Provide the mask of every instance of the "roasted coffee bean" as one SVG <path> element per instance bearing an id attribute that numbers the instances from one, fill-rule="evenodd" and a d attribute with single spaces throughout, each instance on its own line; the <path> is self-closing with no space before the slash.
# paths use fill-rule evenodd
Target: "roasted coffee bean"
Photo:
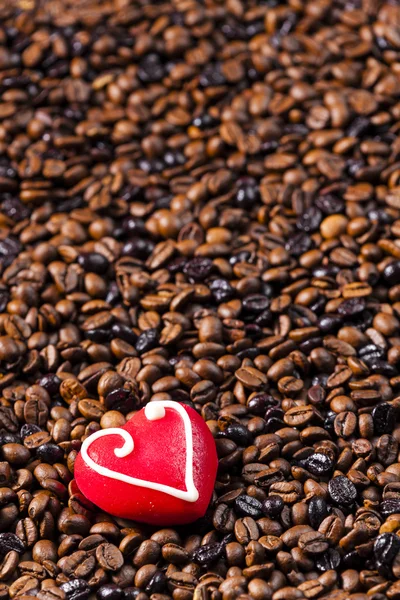
<path id="1" fill-rule="evenodd" d="M 333 466 L 333 462 L 327 455 L 320 453 L 314 453 L 304 461 L 305 467 L 311 473 L 317 476 L 324 476 L 328 474 L 332 471 Z"/>
<path id="2" fill-rule="evenodd" d="M 400 283 L 400 260 L 394 260 L 387 265 L 383 271 L 383 275 L 386 282 L 389 286 L 394 286 Z"/>
<path id="3" fill-rule="evenodd" d="M 124 600 L 134 600 L 143 593 L 140 589 L 141 588 L 133 587 L 128 587 L 124 589 L 123 590 L 123 596 Z"/>
<path id="4" fill-rule="evenodd" d="M 158 345 L 158 331 L 155 329 L 148 329 L 142 333 L 138 338 L 135 345 L 136 350 L 140 353 L 146 352 L 154 348 Z"/>
<path id="5" fill-rule="evenodd" d="M 223 555 L 224 549 L 223 544 L 219 543 L 212 543 L 203 545 L 193 552 L 192 558 L 195 562 L 204 567 L 208 568 L 214 563 Z"/>
<path id="6" fill-rule="evenodd" d="M 380 563 L 384 565 L 390 565 L 393 561 L 400 549 L 399 537 L 394 534 L 390 533 L 383 533 L 377 537 L 374 543 L 374 555 L 376 559 Z"/>
<path id="7" fill-rule="evenodd" d="M 229 426 L 218 434 L 219 437 L 227 438 L 230 439 L 240 446 L 245 446 L 249 445 L 252 441 L 252 436 L 248 429 L 244 426 L 238 423 L 235 423 Z"/>
<path id="8" fill-rule="evenodd" d="M 103 568 L 108 571 L 116 571 L 122 567 L 123 563 L 123 555 L 117 547 L 112 544 L 107 543 L 105 544 L 101 544 L 97 547 L 96 552 L 96 558 L 101 566 Z"/>
<path id="9" fill-rule="evenodd" d="M 25 545 L 18 536 L 13 533 L 9 533 L 0 533 L 0 551 L 1 555 L 4 555 L 10 551 L 14 551 L 21 555 L 25 550 Z"/>
<path id="10" fill-rule="evenodd" d="M 328 515 L 328 507 L 326 502 L 324 498 L 320 496 L 313 496 L 310 500 L 308 507 L 308 512 L 309 520 L 311 525 L 314 529 L 318 529 L 321 523 Z"/>
<path id="11" fill-rule="evenodd" d="M 263 512 L 262 507 L 262 503 L 255 498 L 247 495 L 243 495 L 238 497 L 235 501 L 234 505 L 236 513 L 241 516 L 249 516 L 256 519 L 262 516 Z"/>
<path id="12" fill-rule="evenodd" d="M 396 514 L 400 509 L 400 498 L 394 498 L 386 500 L 385 500 L 381 503 L 380 508 L 382 515 L 386 517 L 392 514 Z"/>
<path id="13" fill-rule="evenodd" d="M 82 579 L 72 579 L 67 582 L 61 584 L 60 589 L 65 593 L 67 600 L 84 600 L 89 597 L 90 593 L 90 588 L 86 581 Z"/>
<path id="14" fill-rule="evenodd" d="M 316 556 L 315 565 L 318 570 L 322 572 L 325 572 L 338 569 L 340 565 L 341 561 L 341 555 L 337 550 L 330 548 L 325 552 Z"/>
<path id="15" fill-rule="evenodd" d="M 45 443 L 38 447 L 36 451 L 36 456 L 41 460 L 48 463 L 53 464 L 57 462 L 62 462 L 64 455 L 62 448 L 55 444 L 51 443 Z"/>
<path id="16" fill-rule="evenodd" d="M 355 500 L 357 496 L 357 491 L 353 483 L 346 477 L 342 476 L 338 476 L 329 481 L 328 488 L 329 494 L 333 501 L 339 505 L 348 505 L 352 504 Z"/>
<path id="17" fill-rule="evenodd" d="M 35 433 L 41 432 L 42 430 L 38 425 L 25 423 L 21 428 L 20 433 L 21 440 L 22 439 L 23 440 L 27 437 L 32 435 Z"/>
<path id="18" fill-rule="evenodd" d="M 119 600 L 123 598 L 124 592 L 122 588 L 115 584 L 107 584 L 102 586 L 97 590 L 96 595 L 97 600 Z"/>
<path id="19" fill-rule="evenodd" d="M 104 255 L 97 252 L 92 252 L 88 253 L 84 253 L 79 255 L 77 259 L 78 264 L 86 271 L 95 273 L 99 275 L 102 275 L 106 273 L 109 267 L 109 261 Z"/>
<path id="20" fill-rule="evenodd" d="M 284 506 L 284 500 L 279 496 L 269 496 L 264 502 L 262 506 L 263 513 L 267 516 L 273 518 L 278 517 L 281 513 Z"/>
<path id="21" fill-rule="evenodd" d="M 378 435 L 389 434 L 393 431 L 396 423 L 396 412 L 394 407 L 387 403 L 382 403 L 375 407 L 372 412 L 372 416 L 374 428 L 374 432 Z"/>
<path id="22" fill-rule="evenodd" d="M 151 595 L 158 594 L 162 593 L 166 587 L 167 579 L 166 575 L 162 572 L 157 570 L 152 577 L 147 585 L 145 589 L 146 593 Z"/>
<path id="23" fill-rule="evenodd" d="M 0 7 L 0 560 L 0 599 L 36 596 L 40 600 L 80 598 L 175 600 L 288 600 L 304 598 L 398 600 L 400 489 L 399 485 L 400 295 L 399 5 L 393 0 L 219 2 L 169 3 L 91 2 L 40 2 L 23 0 Z M 84 439 L 100 428 L 120 427 L 151 400 L 174 400 L 198 411 L 215 439 L 220 469 L 206 514 L 194 524 L 157 529 L 103 514 L 82 496 L 73 480 L 74 464 Z"/>

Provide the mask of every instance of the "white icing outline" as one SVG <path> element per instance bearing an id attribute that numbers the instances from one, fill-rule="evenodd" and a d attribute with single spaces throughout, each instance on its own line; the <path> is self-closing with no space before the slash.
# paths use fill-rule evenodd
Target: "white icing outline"
<path id="1" fill-rule="evenodd" d="M 194 484 L 193 475 L 193 443 L 192 428 L 189 416 L 185 409 L 178 403 L 171 401 L 153 401 L 146 405 L 144 410 L 146 418 L 151 421 L 162 419 L 165 415 L 165 408 L 170 408 L 179 413 L 183 420 L 185 433 L 186 449 L 185 491 L 166 485 L 135 478 L 125 474 L 119 473 L 98 464 L 93 461 L 88 454 L 88 448 L 94 441 L 102 437 L 110 435 L 119 435 L 124 439 L 124 443 L 122 447 L 114 449 L 114 453 L 118 458 L 122 458 L 126 457 L 132 453 L 134 449 L 134 440 L 129 432 L 120 428 L 111 428 L 93 433 L 83 443 L 81 449 L 81 454 L 84 461 L 87 465 L 100 475 L 140 487 L 162 492 L 182 500 L 189 502 L 196 502 L 199 497 L 199 493 Z"/>

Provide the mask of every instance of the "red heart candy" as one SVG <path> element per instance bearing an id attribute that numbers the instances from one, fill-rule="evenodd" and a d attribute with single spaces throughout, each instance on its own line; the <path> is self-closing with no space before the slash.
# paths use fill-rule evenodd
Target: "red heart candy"
<path id="1" fill-rule="evenodd" d="M 121 428 L 104 429 L 93 434 L 86 439 L 75 462 L 74 475 L 79 489 L 90 501 L 112 515 L 156 525 L 172 525 L 189 523 L 203 516 L 208 506 L 212 494 L 218 463 L 215 445 L 212 435 L 202 418 L 191 407 L 171 401 L 156 401 L 150 403 Z"/>

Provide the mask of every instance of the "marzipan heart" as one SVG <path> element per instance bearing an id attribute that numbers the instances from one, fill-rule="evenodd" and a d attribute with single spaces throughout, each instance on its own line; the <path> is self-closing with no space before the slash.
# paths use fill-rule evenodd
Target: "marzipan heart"
<path id="1" fill-rule="evenodd" d="M 150 403 L 140 411 L 122 428 L 114 428 L 98 431 L 85 440 L 75 463 L 75 476 L 78 487 L 87 498 L 104 510 L 116 516 L 156 524 L 171 524 L 188 523 L 204 515 L 211 497 L 217 468 L 217 457 L 213 438 L 202 418 L 190 407 L 171 401 L 157 401 Z"/>

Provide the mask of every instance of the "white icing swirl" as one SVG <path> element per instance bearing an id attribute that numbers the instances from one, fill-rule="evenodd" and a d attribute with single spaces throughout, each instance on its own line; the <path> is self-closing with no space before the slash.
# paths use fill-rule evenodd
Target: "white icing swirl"
<path id="1" fill-rule="evenodd" d="M 165 409 L 168 408 L 175 410 L 182 418 L 184 424 L 186 448 L 185 491 L 166 485 L 140 479 L 121 473 L 112 470 L 104 466 L 98 465 L 88 454 L 88 450 L 91 444 L 96 440 L 102 437 L 110 435 L 119 435 L 124 439 L 124 443 L 122 447 L 114 449 L 114 453 L 118 458 L 122 458 L 126 457 L 132 453 L 134 449 L 134 440 L 129 432 L 120 428 L 112 428 L 96 432 L 87 438 L 82 444 L 81 453 L 83 459 L 87 466 L 88 466 L 100 475 L 136 486 L 159 491 L 188 502 L 196 502 L 199 497 L 199 493 L 194 484 L 193 475 L 193 443 L 192 428 L 189 416 L 184 408 L 178 403 L 171 401 L 156 401 L 148 403 L 144 409 L 146 418 L 150 421 L 162 419 L 166 414 Z"/>

